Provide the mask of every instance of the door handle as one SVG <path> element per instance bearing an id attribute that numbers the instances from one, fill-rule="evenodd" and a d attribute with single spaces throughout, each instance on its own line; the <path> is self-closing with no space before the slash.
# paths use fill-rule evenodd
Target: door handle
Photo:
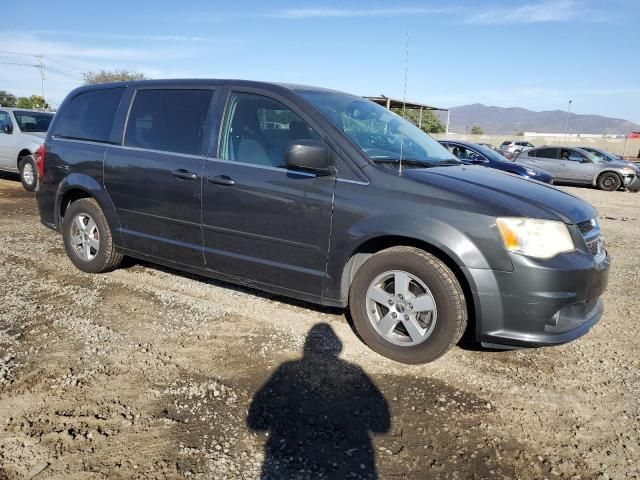
<path id="1" fill-rule="evenodd" d="M 173 176 L 179 179 L 188 180 L 196 180 L 198 177 L 196 173 L 190 172 L 184 169 L 179 169 L 171 172 Z"/>
<path id="2" fill-rule="evenodd" d="M 230 186 L 235 185 L 235 181 L 229 177 L 225 175 L 219 175 L 221 176 L 209 177 L 207 179 L 208 183 L 209 183 L 226 186 Z"/>

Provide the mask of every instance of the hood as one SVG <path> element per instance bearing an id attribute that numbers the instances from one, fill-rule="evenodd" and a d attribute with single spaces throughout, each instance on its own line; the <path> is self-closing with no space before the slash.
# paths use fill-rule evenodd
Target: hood
<path id="1" fill-rule="evenodd" d="M 24 135 L 28 137 L 33 137 L 34 140 L 39 139 L 45 139 L 47 134 L 46 132 L 22 132 L 22 135 Z"/>
<path id="2" fill-rule="evenodd" d="M 418 182 L 448 190 L 467 197 L 474 201 L 494 205 L 498 215 L 504 215 L 507 211 L 511 215 L 562 221 L 566 223 L 578 223 L 590 220 L 597 215 L 596 210 L 588 203 L 555 187 L 480 166 L 468 166 L 433 167 L 426 169 L 407 169 L 403 175 Z"/>
<path id="3" fill-rule="evenodd" d="M 501 167 L 513 166 L 513 165 L 533 171 L 539 174 L 552 175 L 548 171 L 536 166 L 528 164 L 519 163 L 511 161 L 502 161 L 498 162 Z"/>

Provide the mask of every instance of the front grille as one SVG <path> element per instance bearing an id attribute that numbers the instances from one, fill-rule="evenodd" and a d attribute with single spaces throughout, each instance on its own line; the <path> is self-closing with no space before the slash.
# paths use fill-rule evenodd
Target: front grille
<path id="1" fill-rule="evenodd" d="M 577 224 L 577 226 L 580 231 L 583 235 L 585 235 L 594 229 L 594 225 L 592 221 L 590 220 L 591 221 L 582 222 Z"/>
<path id="2" fill-rule="evenodd" d="M 598 253 L 598 241 L 593 241 L 595 242 L 590 242 L 588 245 L 590 251 L 595 257 Z"/>

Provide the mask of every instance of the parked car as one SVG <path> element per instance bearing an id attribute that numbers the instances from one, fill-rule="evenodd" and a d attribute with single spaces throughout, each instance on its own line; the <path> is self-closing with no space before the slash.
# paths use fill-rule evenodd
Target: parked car
<path id="1" fill-rule="evenodd" d="M 0 170 L 8 172 L 19 172 L 21 181 L 25 189 L 29 191 L 35 190 L 38 184 L 38 177 L 34 154 L 43 142 L 48 128 L 53 117 L 52 113 L 33 110 L 0 107 Z"/>
<path id="2" fill-rule="evenodd" d="M 507 160 L 498 153 L 481 145 L 468 142 L 448 141 L 440 141 L 440 143 L 453 153 L 453 155 L 464 163 L 481 165 L 487 167 L 492 168 L 546 183 L 553 184 L 553 177 L 549 172 L 537 167 L 523 165 Z"/>
<path id="3" fill-rule="evenodd" d="M 357 96 L 319 88 L 233 80 L 156 80 L 80 87 L 69 94 L 60 107 L 37 161 L 42 174 L 37 200 L 42 223 L 61 233 L 69 260 L 83 272 L 99 273 L 115 269 L 125 255 L 319 304 L 349 308 L 357 332 L 374 351 L 400 362 L 419 363 L 436 359 L 455 345 L 471 321 L 477 340 L 486 345 L 519 346 L 552 345 L 570 341 L 586 333 L 601 317 L 610 264 L 593 206 L 552 187 L 481 166 L 463 164 L 430 136 L 385 108 Z"/>
<path id="4" fill-rule="evenodd" d="M 606 191 L 614 191 L 622 188 L 626 188 L 632 191 L 638 191 L 640 187 L 640 180 L 635 169 L 623 163 L 616 163 L 612 161 L 606 161 L 580 148 L 546 146 L 522 152 L 515 158 L 515 162 L 546 169 L 553 174 L 557 182 L 590 185 Z"/>
<path id="5" fill-rule="evenodd" d="M 612 164 L 616 164 L 621 165 L 628 166 L 632 168 L 636 171 L 636 174 L 640 176 L 640 165 L 636 163 L 629 161 L 625 160 L 619 156 L 598 148 L 581 146 L 581 149 L 586 151 L 596 156 L 602 161 Z"/>
<path id="6" fill-rule="evenodd" d="M 527 149 L 535 148 L 534 145 L 529 142 L 525 141 L 511 141 L 507 140 L 502 143 L 499 148 L 501 151 L 512 154 L 516 154 L 522 151 L 529 150 Z"/>

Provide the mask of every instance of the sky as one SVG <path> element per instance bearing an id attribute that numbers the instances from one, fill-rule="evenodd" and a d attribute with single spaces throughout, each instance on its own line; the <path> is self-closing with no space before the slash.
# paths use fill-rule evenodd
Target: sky
<path id="1" fill-rule="evenodd" d="M 41 93 L 41 79 L 37 68 L 6 63 L 34 64 L 40 54 L 46 70 L 45 95 L 52 105 L 58 105 L 69 91 L 82 83 L 82 72 L 104 69 L 132 69 L 154 78 L 234 78 L 307 84 L 347 91 L 353 94 L 404 97 L 406 65 L 407 69 L 406 100 L 444 107 L 475 103 L 507 107 L 516 106 L 537 110 L 565 110 L 572 99 L 571 112 L 603 115 L 640 122 L 640 0 L 577 0 L 425 1 L 407 0 L 272 2 L 249 0 L 224 1 L 110 0 L 97 9 L 98 2 L 79 0 L 48 2 L 37 0 L 31 2 L 5 1 L 0 16 L 0 89 L 22 96 Z"/>

